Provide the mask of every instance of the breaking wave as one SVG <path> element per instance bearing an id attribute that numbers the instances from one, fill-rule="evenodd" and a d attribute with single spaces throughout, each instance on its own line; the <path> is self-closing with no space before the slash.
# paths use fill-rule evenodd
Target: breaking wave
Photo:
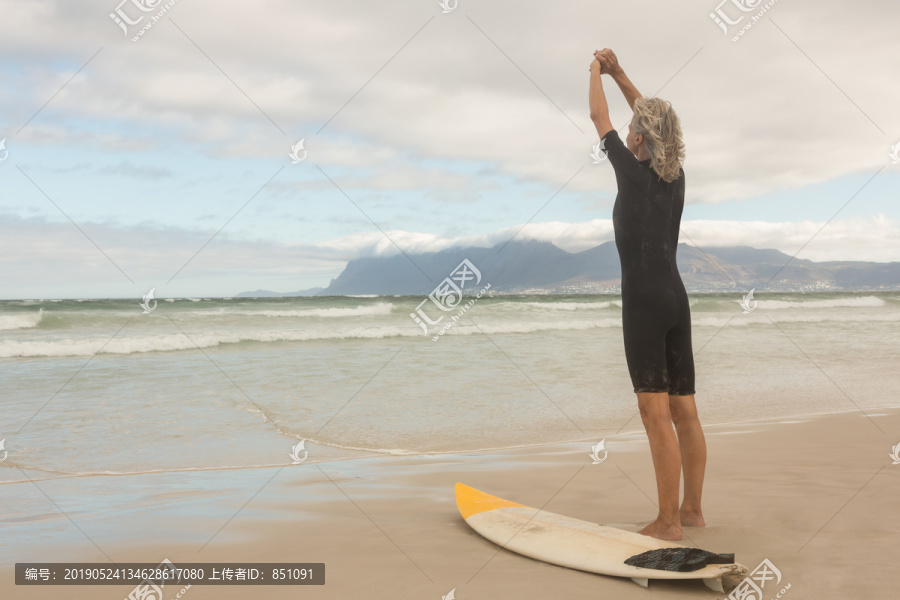
<path id="1" fill-rule="evenodd" d="M 42 321 L 43 315 L 43 309 L 36 313 L 25 313 L 6 315 L 0 315 L 0 331 L 9 330 L 23 329 L 36 327 Z"/>

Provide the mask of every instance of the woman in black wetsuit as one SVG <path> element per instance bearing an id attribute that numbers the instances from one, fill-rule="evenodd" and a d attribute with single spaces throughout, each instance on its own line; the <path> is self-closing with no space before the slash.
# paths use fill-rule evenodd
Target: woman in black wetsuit
<path id="1" fill-rule="evenodd" d="M 626 360 L 650 446 L 658 487 L 659 513 L 655 521 L 646 526 L 640 533 L 666 540 L 682 539 L 682 526 L 704 526 L 701 497 L 706 462 L 706 443 L 695 405 L 694 371 L 688 298 L 677 268 L 676 254 L 685 188 L 683 144 L 679 119 L 668 102 L 655 98 L 643 98 L 622 70 L 612 50 L 597 51 L 591 66 L 589 97 L 591 116 L 616 176 L 618 192 L 613 210 L 615 240 L 621 263 L 622 316 Z M 609 74 L 617 83 L 634 113 L 624 144 L 611 123 L 600 74 Z M 679 508 L 679 492 L 682 468 L 685 482 L 684 500 Z"/>

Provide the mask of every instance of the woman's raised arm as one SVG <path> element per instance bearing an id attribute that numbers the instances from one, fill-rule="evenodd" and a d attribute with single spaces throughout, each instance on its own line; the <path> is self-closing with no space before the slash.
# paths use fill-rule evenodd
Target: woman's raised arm
<path id="1" fill-rule="evenodd" d="M 603 88 L 601 78 L 601 63 L 595 58 L 590 66 L 589 101 L 590 117 L 594 124 L 601 139 L 610 131 L 614 129 L 611 122 L 609 112 L 607 100 Z"/>

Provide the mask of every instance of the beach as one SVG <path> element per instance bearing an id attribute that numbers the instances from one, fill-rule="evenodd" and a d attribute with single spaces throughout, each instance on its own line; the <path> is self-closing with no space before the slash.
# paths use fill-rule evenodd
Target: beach
<path id="1" fill-rule="evenodd" d="M 355 598 L 440 597 L 455 589 L 456 598 L 645 598 L 651 593 L 673 598 L 724 597 L 695 582 L 651 581 L 649 592 L 632 582 L 553 566 L 500 549 L 471 530 L 457 512 L 452 495 L 457 480 L 518 502 L 595 522 L 631 529 L 655 516 L 655 486 L 646 438 L 634 433 L 607 440 L 609 459 L 595 466 L 589 458 L 589 442 L 460 455 L 368 458 L 253 470 L 227 494 L 206 496 L 204 517 L 184 518 L 190 493 L 159 495 L 153 505 L 130 515 L 76 515 L 100 548 L 118 562 L 157 562 L 166 557 L 173 562 L 325 562 L 327 585 L 296 588 L 271 586 L 252 588 L 262 598 Z M 888 567 L 900 530 L 896 501 L 900 488 L 900 465 L 893 465 L 888 455 L 894 441 L 886 432 L 900 432 L 900 411 L 892 410 L 870 419 L 855 411 L 783 422 L 759 422 L 707 428 L 710 457 L 705 495 L 707 528 L 685 528 L 684 544 L 736 555 L 736 560 L 752 569 L 767 558 L 782 572 L 779 590 L 790 583 L 786 596 L 800 598 L 892 598 L 899 576 Z M 12 585 L 12 568 L 4 568 L 1 583 L 5 598 L 113 598 L 127 595 L 127 587 L 45 587 L 38 589 Z M 101 552 L 79 533 L 68 545 L 47 544 L 14 551 L 18 562 L 62 561 L 107 562 Z M 192 586 L 185 595 L 194 598 L 246 598 L 247 587 Z M 207 538 L 278 470 L 264 489 L 203 549 Z M 122 539 L 120 525 L 133 530 L 135 520 L 144 522 L 144 531 Z M 82 485 L 116 487 L 115 477 Z M 92 525 L 100 519 L 114 520 L 107 531 Z"/>
<path id="2" fill-rule="evenodd" d="M 12 565 L 27 562 L 325 562 L 325 586 L 191 586 L 178 598 L 298 598 L 441 598 L 454 589 L 455 598 L 644 598 L 651 593 L 676 598 L 723 598 L 697 582 L 651 582 L 649 591 L 624 580 L 557 567 L 502 550 L 473 531 L 460 516 L 453 498 L 457 481 L 513 501 L 584 520 L 636 531 L 656 516 L 656 489 L 650 455 L 624 365 L 617 297 L 485 297 L 435 342 L 407 316 L 419 299 L 397 297 L 263 300 L 188 300 L 166 303 L 147 316 L 125 301 L 22 301 L 2 306 L 0 347 L 7 376 L 3 399 L 5 450 L 0 476 L 4 510 L 0 519 L 0 588 L 3 598 L 126 598 L 132 586 L 15 586 Z M 683 545 L 734 555 L 751 570 L 768 558 L 782 578 L 766 587 L 763 598 L 892 598 L 900 579 L 890 566 L 900 529 L 896 506 L 900 469 L 889 456 L 900 441 L 900 402 L 883 392 L 897 387 L 897 293 L 778 295 L 748 314 L 728 296 L 692 297 L 699 409 L 710 447 L 703 506 L 708 527 L 684 529 Z M 590 449 L 603 438 L 609 456 L 592 465 Z M 167 587 L 165 600 L 182 591 Z"/>

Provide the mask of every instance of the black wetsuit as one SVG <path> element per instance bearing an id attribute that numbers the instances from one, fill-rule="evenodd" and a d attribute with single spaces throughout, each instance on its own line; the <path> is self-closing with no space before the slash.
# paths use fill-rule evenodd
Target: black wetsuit
<path id="1" fill-rule="evenodd" d="M 685 183 L 684 170 L 680 170 L 678 178 L 667 184 L 650 168 L 650 160 L 639 161 L 627 148 L 616 131 L 612 130 L 604 136 L 605 149 L 616 174 L 618 192 L 613 210 L 613 224 L 622 273 L 621 279 L 623 328 L 626 359 L 635 392 L 666 392 L 673 395 L 690 395 L 695 393 L 694 365 L 692 352 L 690 311 L 687 295 L 676 265 L 676 255 L 680 223 L 684 202 Z"/>

